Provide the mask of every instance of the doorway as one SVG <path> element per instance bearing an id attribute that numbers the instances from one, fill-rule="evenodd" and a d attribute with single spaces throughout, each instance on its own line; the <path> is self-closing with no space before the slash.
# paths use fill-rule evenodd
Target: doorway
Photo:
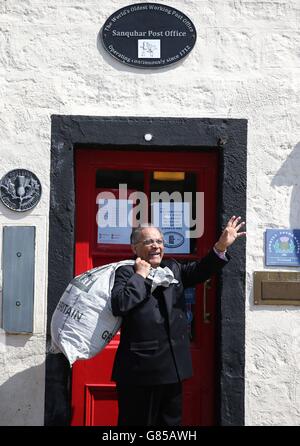
<path id="1" fill-rule="evenodd" d="M 209 234 L 202 236 L 189 253 L 177 254 L 185 256 L 202 255 L 211 245 L 227 220 L 233 213 L 246 216 L 246 167 L 247 121 L 237 119 L 157 118 L 61 116 L 55 115 L 52 119 L 50 224 L 49 237 L 48 304 L 48 328 L 55 307 L 65 288 L 77 271 L 110 259 L 103 251 L 104 247 L 97 251 L 97 242 L 87 239 L 81 267 L 75 251 L 77 233 L 75 227 L 77 211 L 75 204 L 75 176 L 77 152 L 102 153 L 102 160 L 107 161 L 112 150 L 119 154 L 127 152 L 134 153 L 130 161 L 136 172 L 143 171 L 143 189 L 155 187 L 159 184 L 154 177 L 154 172 L 166 172 L 170 170 L 187 173 L 184 186 L 196 184 L 198 191 L 206 191 L 205 175 L 196 172 L 199 165 L 198 155 L 211 155 L 216 157 L 218 169 L 215 173 L 215 190 L 209 191 L 216 199 L 205 213 L 205 220 L 210 215 L 212 226 L 208 228 Z M 193 314 L 194 320 L 191 347 L 205 351 L 205 338 L 202 331 L 212 326 L 215 338 L 213 354 L 214 381 L 212 401 L 209 411 L 213 414 L 213 424 L 230 425 L 242 425 L 244 421 L 244 310 L 245 243 L 241 242 L 232 248 L 232 261 L 212 283 L 212 288 L 207 290 L 207 304 L 214 317 L 212 323 L 201 329 L 201 323 L 197 324 L 197 318 L 203 311 L 203 288 L 195 291 L 196 299 L 197 311 Z M 45 425 L 70 424 L 77 411 L 72 411 L 70 371 L 67 361 L 62 355 L 48 355 L 46 361 L 46 388 Z M 100 377 L 96 367 L 94 376 L 86 376 L 89 388 L 85 387 L 85 400 L 89 402 L 79 423 L 92 424 L 101 424 L 107 420 L 93 419 L 95 401 L 100 401 L 102 413 L 112 413 L 115 409 L 114 384 L 110 382 L 110 362 L 113 358 L 116 339 L 111 342 L 111 350 L 106 349 L 99 355 L 111 355 L 104 378 Z M 86 188 L 103 188 L 103 166 L 100 162 L 95 172 L 96 178 L 86 179 Z M 194 410 L 193 405 L 185 404 L 185 419 L 189 420 L 188 407 L 193 411 L 200 410 L 199 405 L 205 398 L 206 389 L 199 382 L 194 384 L 201 390 L 203 399 L 195 398 L 198 405 Z M 199 352 L 193 358 L 195 368 L 200 371 L 205 365 Z M 115 165 L 122 157 L 117 156 L 111 166 L 104 164 L 115 172 L 122 170 Z M 173 155 L 177 153 L 181 164 L 172 164 Z M 187 385 L 186 401 L 195 390 Z M 150 166 L 145 166 L 145 152 L 149 152 Z M 143 136 L 150 132 L 154 137 L 147 142 Z M 138 156 L 143 156 L 143 163 L 138 166 Z M 155 160 L 162 156 L 159 167 Z M 95 235 L 95 231 L 88 228 L 88 232 Z M 189 297 L 193 301 L 193 291 Z M 209 342 L 214 338 L 208 336 Z M 163 161 L 164 155 L 168 161 Z"/>

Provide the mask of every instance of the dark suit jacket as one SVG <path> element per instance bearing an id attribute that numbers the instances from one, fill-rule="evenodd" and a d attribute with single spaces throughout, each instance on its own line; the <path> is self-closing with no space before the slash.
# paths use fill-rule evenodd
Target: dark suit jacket
<path id="1" fill-rule="evenodd" d="M 151 294 L 151 281 L 134 272 L 134 266 L 124 266 L 117 269 L 111 299 L 112 311 L 115 316 L 122 316 L 121 336 L 114 363 L 112 375 L 112 379 L 120 384 L 151 385 L 173 383 L 189 378 L 192 374 L 192 369 L 184 293 L 184 289 L 205 281 L 215 272 L 222 268 L 227 262 L 220 258 L 212 251 L 201 260 L 181 263 L 173 259 L 162 261 L 161 266 L 168 266 L 173 272 L 179 284 L 172 284 L 167 288 L 159 287 Z"/>

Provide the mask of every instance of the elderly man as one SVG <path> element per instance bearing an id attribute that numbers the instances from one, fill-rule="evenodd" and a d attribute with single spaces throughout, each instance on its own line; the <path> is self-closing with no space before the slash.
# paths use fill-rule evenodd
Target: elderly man
<path id="1" fill-rule="evenodd" d="M 182 381 L 192 376 L 192 368 L 184 294 L 184 289 L 205 281 L 214 273 L 220 270 L 230 260 L 225 250 L 238 238 L 246 234 L 238 231 L 244 224 L 239 217 L 233 216 L 228 222 L 226 227 L 211 251 L 202 259 L 197 261 L 179 262 L 174 259 L 163 260 L 164 250 L 163 236 L 159 229 L 149 224 L 134 229 L 131 235 L 131 246 L 136 258 L 134 266 L 122 266 L 117 270 L 111 298 L 112 311 L 115 316 L 122 316 L 121 337 L 113 368 L 112 378 L 117 384 L 119 411 L 118 425 L 169 426 L 177 426 L 181 424 L 182 401 Z"/>

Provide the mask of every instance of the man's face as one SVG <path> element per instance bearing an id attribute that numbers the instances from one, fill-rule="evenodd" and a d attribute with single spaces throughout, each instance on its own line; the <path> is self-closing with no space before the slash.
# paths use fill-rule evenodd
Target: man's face
<path id="1" fill-rule="evenodd" d="M 157 240 L 161 241 L 163 238 L 159 231 L 155 228 L 143 228 L 140 234 L 140 239 L 138 244 L 132 245 L 132 249 L 135 254 L 142 259 L 147 261 L 154 268 L 159 266 L 163 257 L 164 251 L 164 247 L 163 243 L 157 243 Z M 150 243 L 150 239 L 154 243 Z M 146 241 L 146 244 L 142 243 Z"/>

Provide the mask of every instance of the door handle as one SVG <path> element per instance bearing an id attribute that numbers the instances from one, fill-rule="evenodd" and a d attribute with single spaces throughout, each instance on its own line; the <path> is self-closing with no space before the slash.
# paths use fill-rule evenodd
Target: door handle
<path id="1" fill-rule="evenodd" d="M 209 312 L 207 312 L 207 306 L 208 290 L 212 288 L 211 283 L 211 279 L 207 279 L 204 283 L 203 294 L 203 322 L 206 323 L 211 323 L 211 313 Z"/>

